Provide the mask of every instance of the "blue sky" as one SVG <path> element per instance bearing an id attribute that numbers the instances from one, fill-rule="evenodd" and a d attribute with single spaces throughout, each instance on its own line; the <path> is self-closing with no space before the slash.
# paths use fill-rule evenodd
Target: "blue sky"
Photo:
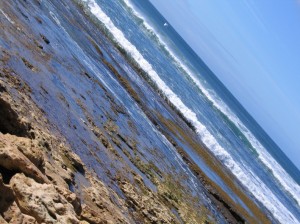
<path id="1" fill-rule="evenodd" d="M 174 0 L 150 0 L 169 22 L 206 63 L 265 130 L 300 170 L 300 1 L 293 0 Z"/>

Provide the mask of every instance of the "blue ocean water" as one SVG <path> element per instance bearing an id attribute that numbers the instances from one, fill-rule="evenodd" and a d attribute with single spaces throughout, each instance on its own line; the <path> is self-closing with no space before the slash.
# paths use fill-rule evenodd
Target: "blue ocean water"
<path id="1" fill-rule="evenodd" d="M 262 204 L 280 223 L 300 223 L 300 175 L 298 170 L 288 159 L 276 145 L 224 86 L 204 63 L 148 1 L 130 0 L 107 1 L 103 0 L 82 0 L 90 12 L 110 34 L 113 41 L 126 51 L 133 61 L 137 63 L 147 74 L 150 82 L 154 83 L 155 89 L 161 93 L 194 128 L 203 144 L 210 150 L 239 181 L 242 185 L 257 202 Z M 222 181 L 217 178 L 213 179 L 222 187 Z M 208 176 L 212 176 L 208 168 Z"/>

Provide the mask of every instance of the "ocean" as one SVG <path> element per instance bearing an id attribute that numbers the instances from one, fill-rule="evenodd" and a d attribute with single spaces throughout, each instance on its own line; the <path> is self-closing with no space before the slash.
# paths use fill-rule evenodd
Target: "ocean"
<path id="1" fill-rule="evenodd" d="M 191 127 L 197 134 L 199 139 L 204 145 L 224 166 L 229 172 L 233 174 L 241 186 L 253 199 L 256 203 L 262 206 L 280 223 L 300 223 L 300 174 L 297 169 L 274 142 L 218 79 L 215 75 L 185 42 L 162 15 L 154 8 L 148 0 L 118 0 L 114 1 L 98 0 L 77 0 L 103 29 L 117 48 L 125 52 L 127 60 L 144 71 L 144 77 L 155 91 L 159 93 L 164 99 Z M 198 155 L 194 154 L 193 159 L 201 169 L 230 195 L 234 198 L 234 193 L 229 190 L 221 179 L 208 168 Z"/>

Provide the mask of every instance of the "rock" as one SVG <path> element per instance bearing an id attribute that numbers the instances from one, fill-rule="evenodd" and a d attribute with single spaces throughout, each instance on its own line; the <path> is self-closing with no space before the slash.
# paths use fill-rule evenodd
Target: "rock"
<path id="1" fill-rule="evenodd" d="M 12 108 L 10 103 L 0 98 L 0 132 L 4 133 L 4 134 L 8 133 L 19 136 L 26 137 L 28 134 L 29 129 L 30 131 L 30 125 L 26 122 L 23 121 L 25 120 L 20 120 L 18 115 L 17 114 Z"/>
<path id="2" fill-rule="evenodd" d="M 98 184 L 84 189 L 83 194 L 85 204 L 82 206 L 82 210 L 81 217 L 85 220 L 91 223 L 112 223 L 110 224 L 119 223 L 129 223 L 129 221 L 125 219 L 123 215 L 118 207 L 114 205 L 110 199 L 109 193 L 107 189 L 103 184 L 98 182 Z"/>
<path id="3" fill-rule="evenodd" d="M 127 203 L 129 207 L 132 207 L 133 211 L 135 211 L 138 213 L 143 214 L 145 220 L 148 220 L 148 222 L 153 223 L 178 223 L 178 222 L 173 216 L 165 205 L 160 202 L 158 197 L 152 192 L 148 190 L 148 194 L 144 195 L 145 194 L 140 194 L 134 186 L 127 181 L 123 180 L 120 184 L 121 189 L 125 195 L 127 199 Z"/>
<path id="4" fill-rule="evenodd" d="M 38 223 L 46 222 L 44 223 L 80 223 L 76 216 L 73 206 L 61 195 L 58 193 L 53 184 L 43 184 L 37 183 L 34 179 L 27 177 L 23 174 L 17 174 L 10 180 L 10 185 L 13 190 L 15 194 L 17 203 L 21 211 L 25 214 L 34 217 Z"/>
<path id="5" fill-rule="evenodd" d="M 93 224 L 104 223 L 101 221 L 103 221 L 99 216 L 96 211 L 95 211 L 85 204 L 82 207 L 82 209 L 81 218 L 87 221 L 88 223 Z"/>
<path id="6" fill-rule="evenodd" d="M 34 145 L 34 141 L 27 139 L 26 140 L 28 141 L 21 141 L 18 145 L 18 142 L 17 143 L 17 149 L 25 155 L 35 166 L 41 170 L 43 170 L 44 164 L 45 163 L 42 151 L 40 147 Z"/>
<path id="7" fill-rule="evenodd" d="M 12 204 L 14 200 L 15 199 L 14 194 L 12 190 L 9 185 L 4 184 L 1 173 L 0 176 L 0 214 L 2 214 L 6 211 L 8 210 L 8 209 Z"/>
<path id="8" fill-rule="evenodd" d="M 18 172 L 22 172 L 29 176 L 33 178 L 37 181 L 41 183 L 49 183 L 49 181 L 37 167 L 20 151 L 18 149 L 16 142 L 25 142 L 25 148 L 29 143 L 30 145 L 30 140 L 25 138 L 15 136 L 8 134 L 4 135 L 0 132 L 0 162 L 1 166 L 8 170 L 12 171 L 16 173 Z"/>
<path id="9" fill-rule="evenodd" d="M 1 224 L 4 223 L 23 224 L 37 224 L 36 220 L 31 216 L 25 215 L 23 215 L 15 201 L 8 207 L 8 209 L 3 212 L 1 212 L 2 214 L 2 216 L 0 216 L 0 222 Z"/>
<path id="10" fill-rule="evenodd" d="M 30 217 L 32 216 L 24 215 L 23 213 L 23 220 L 21 224 L 38 224 L 38 222 L 34 219 L 36 218 Z"/>
<path id="11" fill-rule="evenodd" d="M 16 203 L 17 202 L 13 202 L 9 208 L 4 212 L 3 213 L 3 218 L 9 223 L 22 224 L 23 218 L 24 218 L 22 213 Z"/>
<path id="12" fill-rule="evenodd" d="M 85 171 L 84 169 L 84 165 L 79 156 L 69 151 L 62 145 L 61 146 L 61 147 L 64 152 L 64 156 L 66 156 L 66 158 L 70 161 L 72 166 L 79 172 L 84 175 Z"/>
<path id="13" fill-rule="evenodd" d="M 52 183 L 58 186 L 60 186 L 64 188 L 68 188 L 68 186 L 67 182 L 69 183 L 72 181 L 71 174 L 66 171 L 67 170 L 62 169 L 60 164 L 56 162 L 52 162 L 52 164 L 48 161 L 46 161 L 45 166 L 45 173 L 48 178 L 52 181 Z"/>
<path id="14" fill-rule="evenodd" d="M 8 224 L 6 220 L 0 215 L 0 223 L 3 224 Z"/>
<path id="15" fill-rule="evenodd" d="M 90 224 L 86 221 L 80 221 L 80 224 Z M 1 220 L 0 219 L 0 221 L 1 221 Z"/>
<path id="16" fill-rule="evenodd" d="M 15 196 L 13 191 L 10 185 L 4 183 L 3 180 L 1 173 L 0 176 L 0 214 L 3 214 L 0 218 L 0 223 L 12 223 L 16 224 L 37 223 L 35 219 L 33 217 L 26 215 L 22 214 L 22 213 L 17 205 L 15 201 Z M 4 175 L 8 175 L 9 171 L 8 171 L 3 168 L 2 167 L 1 171 Z"/>
<path id="17" fill-rule="evenodd" d="M 74 210 L 78 216 L 80 214 L 82 210 L 81 205 L 80 199 L 78 198 L 76 194 L 65 188 L 59 187 L 60 186 L 55 186 L 56 189 L 59 194 L 64 196 L 67 201 L 73 205 Z"/>

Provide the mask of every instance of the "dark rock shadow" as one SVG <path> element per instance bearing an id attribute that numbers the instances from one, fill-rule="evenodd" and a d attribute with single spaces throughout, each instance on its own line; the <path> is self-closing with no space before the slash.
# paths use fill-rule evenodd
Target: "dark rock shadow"
<path id="1" fill-rule="evenodd" d="M 9 103 L 0 98 L 0 132 L 4 134 L 8 133 L 12 135 L 15 135 L 19 137 L 30 137 L 29 133 L 30 127 L 30 125 L 24 122 L 20 121 L 20 120 L 17 114 L 11 107 Z"/>
<path id="2" fill-rule="evenodd" d="M 12 189 L 8 186 L 7 185 L 9 182 L 11 178 L 16 172 L 9 170 L 6 169 L 0 166 L 0 214 L 2 214 L 6 212 L 15 200 L 15 197 Z"/>

